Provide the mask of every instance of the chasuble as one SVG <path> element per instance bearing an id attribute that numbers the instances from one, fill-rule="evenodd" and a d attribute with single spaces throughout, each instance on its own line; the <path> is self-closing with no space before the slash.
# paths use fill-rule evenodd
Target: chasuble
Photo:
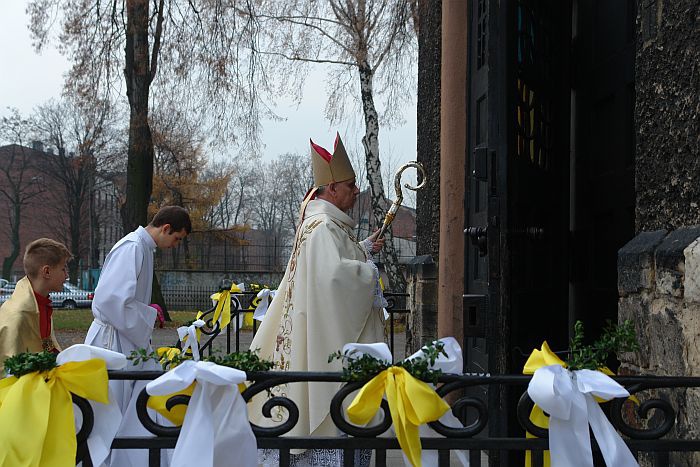
<path id="1" fill-rule="evenodd" d="M 29 278 L 25 277 L 18 282 L 12 295 L 0 308 L 0 378 L 4 373 L 4 361 L 9 357 L 24 352 L 40 352 L 50 347 L 61 350 L 55 338 L 52 324 L 50 330 L 50 335 L 43 339 L 41 335 L 39 310 Z"/>
<path id="2" fill-rule="evenodd" d="M 259 349 L 259 357 L 275 361 L 276 369 L 295 371 L 342 371 L 342 363 L 338 360 L 328 363 L 328 356 L 350 342 L 372 343 L 384 340 L 384 321 L 382 307 L 376 305 L 375 288 L 378 280 L 376 267 L 368 258 L 366 250 L 357 240 L 353 231 L 355 224 L 351 218 L 327 201 L 316 199 L 308 203 L 284 277 L 262 323 L 251 344 L 251 350 Z M 299 407 L 300 417 L 296 427 L 290 432 L 291 436 L 333 436 L 338 434 L 329 414 L 330 401 L 343 383 L 294 383 L 272 389 L 273 395 L 284 395 L 292 399 Z M 264 400 L 262 395 L 255 398 L 248 412 L 253 422 L 262 426 L 268 426 L 276 420 L 263 419 L 260 407 Z M 284 415 L 277 413 L 277 421 Z"/>

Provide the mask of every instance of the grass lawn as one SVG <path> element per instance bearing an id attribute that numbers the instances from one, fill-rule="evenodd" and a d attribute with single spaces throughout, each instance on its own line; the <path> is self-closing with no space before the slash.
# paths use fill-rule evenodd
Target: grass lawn
<path id="1" fill-rule="evenodd" d="M 74 310 L 60 309 L 56 309 L 52 316 L 55 330 L 64 330 L 87 331 L 93 319 L 92 313 L 90 309 L 78 309 Z M 166 322 L 164 327 L 169 328 L 176 328 L 183 325 L 185 322 L 195 319 L 196 311 L 169 311 L 172 321 Z"/>
<path id="2" fill-rule="evenodd" d="M 77 309 L 73 310 L 63 309 L 56 309 L 52 316 L 55 330 L 87 331 L 93 319 L 92 313 L 90 309 Z M 197 311 L 169 311 L 172 321 L 165 323 L 164 328 L 176 328 L 181 326 L 187 322 L 195 319 Z M 400 333 L 405 331 L 405 324 L 403 319 L 397 319 L 395 322 L 395 333 Z M 241 328 L 244 330 L 252 330 L 251 326 L 246 324 Z M 387 323 L 387 330 L 390 325 Z"/>

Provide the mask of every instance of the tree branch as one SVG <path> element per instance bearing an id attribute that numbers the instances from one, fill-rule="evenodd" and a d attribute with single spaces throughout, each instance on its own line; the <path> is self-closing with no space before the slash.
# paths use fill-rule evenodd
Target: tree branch
<path id="1" fill-rule="evenodd" d="M 164 0 L 160 0 L 158 8 L 157 17 L 156 29 L 154 37 L 154 42 L 152 50 L 151 62 L 150 79 L 151 84 L 155 78 L 157 72 L 158 58 L 160 49 L 163 25 L 163 20 Z"/>
<path id="2" fill-rule="evenodd" d="M 309 57 L 295 56 L 290 56 L 280 52 L 271 52 L 254 49 L 254 51 L 260 54 L 265 55 L 279 56 L 291 61 L 299 61 L 315 63 L 326 63 L 337 64 L 356 67 L 357 65 L 356 63 L 344 61 L 328 59 L 314 59 Z"/>
<path id="3" fill-rule="evenodd" d="M 266 15 L 258 15 L 258 17 L 263 18 L 271 19 L 277 21 L 281 23 L 288 23 L 307 27 L 313 29 L 317 30 L 321 35 L 327 38 L 347 53 L 352 55 L 353 51 L 337 39 L 328 33 L 324 29 L 319 26 L 311 24 L 305 21 L 297 21 L 289 18 L 292 17 L 281 17 Z"/>

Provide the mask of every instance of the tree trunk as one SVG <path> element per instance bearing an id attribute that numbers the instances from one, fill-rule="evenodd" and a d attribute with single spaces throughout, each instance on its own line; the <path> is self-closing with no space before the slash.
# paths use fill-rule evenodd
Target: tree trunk
<path id="1" fill-rule="evenodd" d="M 373 69 L 365 62 L 359 66 L 359 73 L 361 89 L 361 97 L 365 122 L 365 134 L 362 140 L 365 151 L 365 156 L 367 177 L 370 193 L 372 215 L 375 227 L 381 227 L 388 207 L 384 193 L 379 154 L 379 128 L 378 113 L 373 102 Z M 386 260 L 385 268 L 390 282 L 390 291 L 404 291 L 406 287 L 405 279 L 399 268 L 398 260 L 394 246 L 391 226 L 384 235 L 386 240 L 384 249 Z"/>
<path id="2" fill-rule="evenodd" d="M 149 0 L 127 0 L 126 62 L 124 69 L 127 93 L 130 107 L 130 117 L 128 151 L 126 202 L 122 210 L 122 218 L 125 232 L 130 232 L 138 226 L 147 224 L 147 211 L 152 189 L 154 151 L 151 131 L 148 120 L 149 91 L 151 82 L 148 29 L 149 19 Z"/>
<path id="3" fill-rule="evenodd" d="M 2 274 L 3 278 L 9 281 L 11 278 L 12 268 L 15 261 L 19 255 L 20 249 L 20 225 L 21 203 L 18 199 L 11 207 L 12 212 L 11 219 L 10 239 L 11 249 L 9 254 L 3 259 Z"/>

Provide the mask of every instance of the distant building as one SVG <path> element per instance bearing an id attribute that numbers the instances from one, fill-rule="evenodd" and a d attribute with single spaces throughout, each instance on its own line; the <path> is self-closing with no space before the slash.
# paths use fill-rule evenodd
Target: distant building
<path id="1" fill-rule="evenodd" d="M 61 241 L 71 249 L 64 196 L 64 184 L 47 169 L 47 158 L 59 156 L 39 142 L 34 142 L 31 147 L 14 144 L 0 146 L 0 213 L 4 214 L 0 225 L 0 262 L 8 257 L 12 251 L 10 218 L 9 213 L 18 206 L 20 211 L 19 252 L 12 265 L 11 279 L 18 279 L 23 276 L 22 257 L 27 244 L 38 238 L 46 237 Z M 92 187 L 86 194 L 80 228 L 80 250 L 73 259 L 78 262 L 79 277 L 83 277 L 82 272 L 100 267 L 113 244 L 122 236 L 122 231 L 115 185 L 110 180 L 97 176 Z"/>
<path id="2" fill-rule="evenodd" d="M 416 248 L 416 213 L 415 209 L 401 205 L 392 224 L 392 230 L 395 249 L 400 262 L 404 262 L 415 256 Z M 350 216 L 357 222 L 357 235 L 359 239 L 364 239 L 378 228 L 371 219 L 372 218 L 371 211 L 370 194 L 369 190 L 364 190 L 359 194 L 357 202 L 350 212 Z M 388 211 L 392 203 L 391 199 L 386 201 L 384 212 Z"/>

